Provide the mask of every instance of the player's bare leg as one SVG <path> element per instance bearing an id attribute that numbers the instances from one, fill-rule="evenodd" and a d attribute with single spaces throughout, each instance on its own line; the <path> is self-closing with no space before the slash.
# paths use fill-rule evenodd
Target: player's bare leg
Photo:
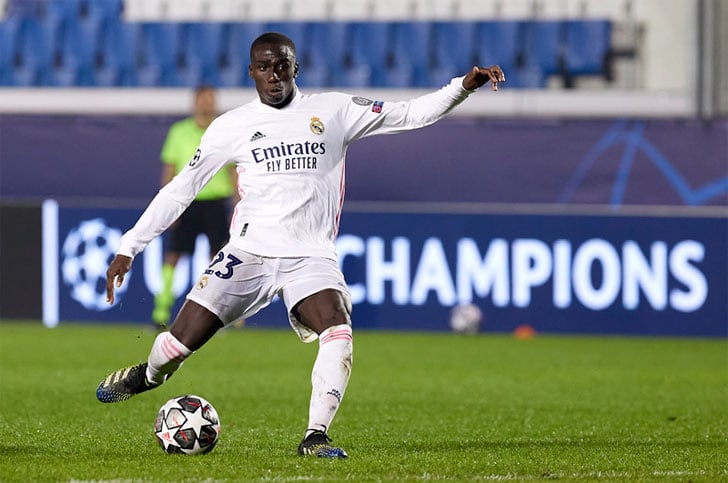
<path id="1" fill-rule="evenodd" d="M 146 363 L 139 364 L 118 370 L 108 376 L 99 385 L 97 389 L 97 399 L 102 402 L 110 403 L 123 401 L 137 394 L 154 388 L 166 381 L 181 365 L 187 357 L 209 340 L 224 325 L 218 317 L 205 308 L 194 302 L 187 300 L 180 311 L 170 331 L 160 333 L 155 340 Z"/>
<path id="2" fill-rule="evenodd" d="M 298 448 L 298 454 L 335 458 L 347 458 L 346 452 L 340 448 L 331 446 L 327 432 L 341 402 L 350 376 L 352 363 L 352 336 L 350 316 L 341 293 L 332 289 L 326 289 L 307 298 L 295 307 L 299 320 L 319 334 L 319 350 L 312 372 L 312 391 L 309 412 L 309 420 L 306 433 Z"/>

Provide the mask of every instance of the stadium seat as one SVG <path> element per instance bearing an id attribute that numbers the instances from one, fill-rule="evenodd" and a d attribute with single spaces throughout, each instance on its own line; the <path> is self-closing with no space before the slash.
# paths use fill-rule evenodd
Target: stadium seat
<path id="1" fill-rule="evenodd" d="M 284 22 L 270 22 L 266 23 L 266 31 L 279 32 L 287 36 L 293 40 L 297 48 L 297 53 L 300 53 L 301 50 L 306 47 L 304 42 L 308 23 L 299 21 L 286 21 Z"/>
<path id="2" fill-rule="evenodd" d="M 180 85 L 193 87 L 203 84 L 214 86 L 219 86 L 221 82 L 218 70 L 224 56 L 222 47 L 223 29 L 223 24 L 215 22 L 196 23 L 181 24 L 180 37 L 180 43 L 177 74 Z"/>
<path id="3" fill-rule="evenodd" d="M 607 20 L 576 20 L 566 22 L 566 43 L 565 56 L 566 70 L 569 75 L 606 75 L 606 63 L 611 41 L 611 22 Z"/>
<path id="4" fill-rule="evenodd" d="M 44 18 L 52 18 L 62 23 L 67 22 L 72 22 L 76 20 L 80 17 L 81 9 L 81 0 L 46 0 L 44 7 Z"/>
<path id="5" fill-rule="evenodd" d="M 103 25 L 104 25 L 110 22 L 116 23 L 122 20 L 122 14 L 124 6 L 124 0 L 87 0 L 86 8 L 88 13 L 88 16 L 97 20 Z"/>
<path id="6" fill-rule="evenodd" d="M 28 18 L 40 18 L 43 13 L 45 5 L 45 0 L 9 0 L 9 1 L 6 7 L 7 18 L 13 18 L 17 19 Z"/>
<path id="7" fill-rule="evenodd" d="M 392 87 L 420 87 L 427 86 L 429 82 L 428 77 L 430 62 L 430 40 L 431 24 L 427 22 L 393 22 L 390 27 L 389 50 L 387 57 L 387 69 L 385 73 L 386 85 Z"/>
<path id="8" fill-rule="evenodd" d="M 542 88 L 551 75 L 575 76 L 604 74 L 609 53 L 611 25 L 608 20 L 395 21 L 280 21 L 229 23 L 207 22 L 126 22 L 121 15 L 125 5 L 123 0 L 14 0 L 9 5 L 9 16 L 0 26 L 0 42 L 4 43 L 0 57 L 0 84 L 38 86 L 102 85 L 107 86 L 192 86 L 203 84 L 225 87 L 253 86 L 247 73 L 250 43 L 264 31 L 282 31 L 296 42 L 300 73 L 297 81 L 301 86 L 376 87 L 437 87 L 466 72 L 475 64 L 499 64 L 507 74 L 508 87 Z"/>
<path id="9" fill-rule="evenodd" d="M 180 24 L 174 23 L 148 22 L 150 23 L 141 23 L 140 36 L 138 44 L 139 52 L 137 67 L 137 73 L 139 85 L 148 87 L 161 86 L 169 87 L 181 85 L 177 76 L 177 68 Z"/>
<path id="10" fill-rule="evenodd" d="M 13 84 L 20 86 L 53 86 L 53 81 L 52 73 L 53 59 L 52 40 L 55 33 L 44 27 L 40 19 L 32 17 L 20 18 L 16 34 L 17 47 L 13 61 Z"/>
<path id="11" fill-rule="evenodd" d="M 474 64 L 474 47 L 476 22 L 462 21 L 460 22 L 433 22 L 432 33 L 433 42 L 432 47 L 432 61 L 429 79 L 431 86 L 439 86 L 449 83 L 452 77 L 465 74 Z"/>
<path id="12" fill-rule="evenodd" d="M 244 22 L 240 23 L 229 23 L 223 24 L 223 28 L 221 33 L 222 55 L 218 69 L 221 87 L 252 86 L 252 81 L 249 77 L 248 72 L 250 46 L 253 40 L 266 31 L 266 24 L 262 22 Z"/>
<path id="13" fill-rule="evenodd" d="M 132 22 L 111 22 L 103 29 L 99 37 L 99 49 L 95 66 L 95 76 L 96 84 L 100 86 L 119 86 L 130 87 L 138 85 L 136 73 L 136 56 L 140 25 Z"/>
<path id="14" fill-rule="evenodd" d="M 508 88 L 519 87 L 519 78 L 518 73 L 523 61 L 523 48 L 525 35 L 523 23 L 519 21 L 488 21 L 478 22 L 475 45 L 476 60 L 478 65 L 490 65 L 497 64 L 502 68 L 506 76 Z"/>
<path id="15" fill-rule="evenodd" d="M 97 19 L 87 17 L 83 19 L 69 19 L 65 21 L 60 33 L 60 42 L 55 54 L 53 73 L 55 86 L 94 86 L 94 70 L 101 29 L 101 25 Z"/>
<path id="16" fill-rule="evenodd" d="M 41 18 L 44 22 L 44 27 L 48 28 L 49 24 L 56 24 L 51 27 L 55 30 L 54 46 L 58 46 L 57 42 L 60 42 L 65 30 L 77 22 L 81 15 L 81 0 L 47 0 Z"/>
<path id="17" fill-rule="evenodd" d="M 0 85 L 14 85 L 13 65 L 16 49 L 16 40 L 18 20 L 13 18 L 9 18 L 0 23 L 0 49 Z"/>
<path id="18" fill-rule="evenodd" d="M 385 86 L 385 74 L 387 63 L 390 24 L 386 22 L 352 22 L 347 25 L 347 52 L 345 53 L 344 64 L 341 74 L 339 85 L 350 87 L 380 87 Z"/>
<path id="19" fill-rule="evenodd" d="M 299 56 L 299 63 L 301 71 L 297 82 L 303 86 L 336 86 L 341 85 L 339 79 L 344 62 L 345 55 L 346 29 L 347 24 L 343 22 L 310 22 L 307 28 L 308 32 L 304 41 L 303 54 Z"/>
<path id="20" fill-rule="evenodd" d="M 545 87 L 549 76 L 564 73 L 564 60 L 565 36 L 564 21 L 530 21 L 525 24 L 526 32 L 526 48 L 524 65 L 521 71 L 524 87 L 537 88 Z"/>

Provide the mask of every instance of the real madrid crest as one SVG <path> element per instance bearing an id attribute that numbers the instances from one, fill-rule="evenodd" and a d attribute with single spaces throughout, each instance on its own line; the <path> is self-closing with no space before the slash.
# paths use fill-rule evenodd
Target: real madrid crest
<path id="1" fill-rule="evenodd" d="M 310 128 L 313 133 L 317 135 L 320 135 L 324 133 L 325 128 L 323 122 L 317 117 L 315 116 L 311 118 Z"/>
<path id="2" fill-rule="evenodd" d="M 197 285 L 197 288 L 201 290 L 202 289 L 203 289 L 207 286 L 208 282 L 208 278 L 207 275 L 204 275 L 199 281 Z"/>

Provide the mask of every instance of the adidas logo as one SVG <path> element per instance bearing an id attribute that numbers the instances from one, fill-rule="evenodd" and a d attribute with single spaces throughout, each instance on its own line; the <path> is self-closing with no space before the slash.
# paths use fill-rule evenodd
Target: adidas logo
<path id="1" fill-rule="evenodd" d="M 259 131 L 258 131 L 253 134 L 254 135 L 250 138 L 250 142 L 252 142 L 266 137 L 264 134 Z"/>

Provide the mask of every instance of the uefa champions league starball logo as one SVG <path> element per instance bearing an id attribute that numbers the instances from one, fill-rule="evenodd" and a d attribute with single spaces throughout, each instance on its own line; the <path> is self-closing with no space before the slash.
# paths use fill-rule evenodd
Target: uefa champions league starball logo
<path id="1" fill-rule="evenodd" d="M 86 309 L 101 311 L 106 310 L 112 307 L 106 301 L 106 270 L 120 244 L 122 234 L 120 230 L 108 227 L 103 219 L 98 218 L 81 222 L 76 228 L 70 231 L 63 244 L 61 269 L 64 283 L 70 288 L 71 297 L 83 305 Z M 128 272 L 123 285 L 116 291 L 120 295 L 126 291 L 131 272 Z M 121 299 L 117 297 L 115 304 Z"/>

